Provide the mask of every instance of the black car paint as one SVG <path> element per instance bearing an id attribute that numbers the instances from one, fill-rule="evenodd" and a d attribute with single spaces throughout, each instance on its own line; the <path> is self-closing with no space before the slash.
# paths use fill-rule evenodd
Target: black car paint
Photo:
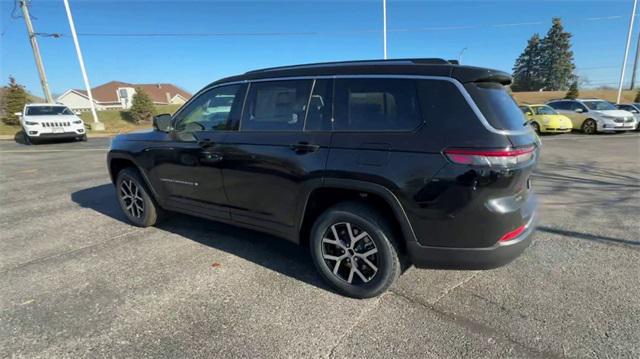
<path id="1" fill-rule="evenodd" d="M 535 163 L 517 168 L 503 170 L 471 167 L 452 163 L 442 154 L 446 148 L 510 148 L 534 144 L 538 140 L 533 132 L 522 131 L 514 136 L 486 130 L 461 94 L 444 98 L 438 94 L 456 87 L 452 81 L 424 80 L 430 82 L 420 99 L 422 108 L 428 108 L 430 118 L 413 131 L 395 132 L 342 132 L 332 131 L 266 132 L 237 131 L 237 126 L 230 131 L 204 131 L 193 133 L 152 131 L 116 136 L 107 160 L 126 159 L 137 166 L 158 202 L 164 208 L 275 234 L 295 242 L 301 242 L 300 233 L 307 202 L 312 192 L 320 188 L 348 189 L 379 196 L 389 205 L 403 233 L 409 255 L 415 266 L 443 268 L 489 268 L 504 264 L 517 256 L 527 245 L 533 230 L 536 200 L 529 187 L 529 175 Z M 459 79 L 482 79 L 481 74 L 494 76 L 496 71 L 471 68 L 466 72 L 460 67 L 428 65 L 429 69 L 399 71 L 402 74 L 428 71 L 445 77 L 456 71 Z M 297 69 L 257 72 L 216 82 L 212 85 L 233 81 L 292 76 L 316 72 Z M 528 229 L 511 245 L 497 243 L 500 237 L 526 223 Z M 369 74 L 374 70 L 367 68 L 325 68 L 319 75 L 347 73 Z M 391 66 L 376 69 L 375 75 L 395 73 Z"/>

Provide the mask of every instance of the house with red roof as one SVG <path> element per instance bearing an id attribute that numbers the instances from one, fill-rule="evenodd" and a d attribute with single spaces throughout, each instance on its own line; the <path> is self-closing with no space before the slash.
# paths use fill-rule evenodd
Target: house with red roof
<path id="1" fill-rule="evenodd" d="M 150 97 L 155 105 L 183 104 L 193 95 L 175 85 L 167 83 L 143 84 L 135 84 L 118 81 L 112 81 L 93 88 L 91 90 L 94 102 L 97 110 L 123 110 L 131 107 L 133 96 L 136 92 L 137 87 L 143 89 Z M 57 98 L 57 102 L 65 105 L 73 110 L 80 111 L 90 111 L 90 104 L 88 96 L 85 90 L 73 89 L 69 89 Z"/>

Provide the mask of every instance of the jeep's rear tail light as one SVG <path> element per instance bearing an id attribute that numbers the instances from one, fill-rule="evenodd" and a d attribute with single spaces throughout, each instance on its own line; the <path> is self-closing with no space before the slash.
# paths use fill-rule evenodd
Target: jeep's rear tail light
<path id="1" fill-rule="evenodd" d="M 536 147 L 533 145 L 525 147 L 512 149 L 466 149 L 458 148 L 446 149 L 444 153 L 448 159 L 454 163 L 458 164 L 476 166 L 501 167 L 511 167 L 531 161 L 535 158 L 535 153 Z"/>
<path id="2" fill-rule="evenodd" d="M 504 242 L 512 240 L 516 238 L 524 232 L 526 228 L 524 224 L 514 230 L 506 233 L 499 240 L 500 242 Z"/>

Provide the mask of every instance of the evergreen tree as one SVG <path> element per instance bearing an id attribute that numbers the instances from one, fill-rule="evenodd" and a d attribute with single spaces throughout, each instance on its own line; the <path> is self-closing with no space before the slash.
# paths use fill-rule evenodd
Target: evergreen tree
<path id="1" fill-rule="evenodd" d="M 571 49 L 570 41 L 572 34 L 564 31 L 560 18 L 554 18 L 552 21 L 552 26 L 545 37 L 541 42 L 541 59 L 542 71 L 541 78 L 545 90 L 549 91 L 556 90 L 565 90 L 574 79 L 574 72 L 575 66 L 573 62 L 573 53 Z"/>
<path id="2" fill-rule="evenodd" d="M 635 97 L 634 102 L 635 103 L 640 103 L 640 89 L 638 89 L 638 90 Z"/>
<path id="3" fill-rule="evenodd" d="M 133 96 L 132 101 L 132 105 L 130 109 L 131 118 L 136 124 L 145 121 L 151 121 L 151 120 L 155 114 L 155 107 L 152 100 L 146 92 L 141 88 L 136 88 L 136 92 Z"/>
<path id="4" fill-rule="evenodd" d="M 4 97 L 2 102 L 3 106 L 4 117 L 2 119 L 3 122 L 8 125 L 19 125 L 19 118 L 14 114 L 17 112 L 21 112 L 26 104 L 30 102 L 29 97 L 23 86 L 17 83 L 14 77 L 10 76 L 8 85 L 5 89 Z"/>
<path id="5" fill-rule="evenodd" d="M 539 35 L 536 33 L 529 39 L 526 47 L 522 53 L 517 59 L 513 68 L 513 85 L 510 87 L 515 91 L 538 91 L 543 85 L 540 77 L 541 73 L 541 43 Z"/>
<path id="6" fill-rule="evenodd" d="M 575 99 L 579 97 L 578 82 L 576 78 L 571 84 L 567 93 L 566 94 L 564 98 L 567 99 Z"/>

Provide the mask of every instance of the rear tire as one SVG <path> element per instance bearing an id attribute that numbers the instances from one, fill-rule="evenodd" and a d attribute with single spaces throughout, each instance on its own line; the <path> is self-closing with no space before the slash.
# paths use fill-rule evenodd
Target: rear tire
<path id="1" fill-rule="evenodd" d="M 394 237 L 394 232 L 385 218 L 372 207 L 358 202 L 344 202 L 327 209 L 314 223 L 310 236 L 310 250 L 315 265 L 321 275 L 330 286 L 343 295 L 356 298 L 369 298 L 377 296 L 384 292 L 391 286 L 401 273 L 400 251 Z"/>
<path id="2" fill-rule="evenodd" d="M 588 119 L 584 121 L 582 125 L 582 129 L 583 133 L 591 135 L 597 133 L 597 123 L 592 119 Z"/>
<path id="3" fill-rule="evenodd" d="M 145 227 L 152 226 L 159 222 L 162 211 L 152 197 L 152 195 L 138 171 L 134 167 L 129 167 L 119 171 L 116 182 L 116 188 L 118 200 L 123 211 L 129 220 L 135 225 L 141 227 Z"/>

